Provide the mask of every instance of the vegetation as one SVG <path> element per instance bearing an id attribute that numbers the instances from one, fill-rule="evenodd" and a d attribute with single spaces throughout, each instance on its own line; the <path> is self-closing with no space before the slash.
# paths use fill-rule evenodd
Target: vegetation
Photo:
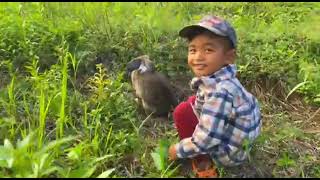
<path id="1" fill-rule="evenodd" d="M 180 177 L 177 165 L 166 161 L 167 142 L 177 142 L 178 138 L 171 117 L 165 123 L 154 120 L 145 121 L 145 117 L 139 113 L 132 95 L 132 89 L 124 74 L 125 64 L 135 57 L 147 53 L 154 61 L 157 69 L 170 77 L 181 91 L 178 95 L 181 101 L 191 94 L 187 82 L 193 77 L 186 63 L 187 51 L 185 42 L 178 37 L 178 32 L 183 26 L 197 21 L 205 14 L 216 14 L 229 20 L 235 27 L 238 37 L 238 52 L 237 65 L 241 82 L 259 99 L 263 116 L 263 130 L 252 151 L 249 163 L 239 168 L 219 168 L 220 177 L 247 177 L 254 176 L 267 177 L 320 177 L 320 133 L 319 129 L 320 109 L 320 35 L 320 3 L 273 3 L 253 2 L 223 3 L 167 2 L 145 3 L 141 2 L 123 3 L 99 2 L 95 3 L 75 2 L 5 2 L 0 4 L 0 159 L 0 177 Z"/>

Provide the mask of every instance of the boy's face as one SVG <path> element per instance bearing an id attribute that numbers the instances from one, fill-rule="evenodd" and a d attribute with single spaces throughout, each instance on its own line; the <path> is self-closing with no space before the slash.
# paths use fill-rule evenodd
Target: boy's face
<path id="1" fill-rule="evenodd" d="M 188 64 L 194 73 L 197 77 L 210 75 L 216 72 L 221 69 L 225 65 L 234 63 L 235 55 L 235 49 L 231 49 L 227 50 L 224 45 L 223 39 L 216 37 L 211 37 L 205 34 L 200 34 L 192 39 L 189 44 L 188 51 Z"/>

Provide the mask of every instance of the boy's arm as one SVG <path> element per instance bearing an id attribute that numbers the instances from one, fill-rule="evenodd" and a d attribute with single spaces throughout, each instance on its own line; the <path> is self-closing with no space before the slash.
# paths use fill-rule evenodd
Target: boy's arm
<path id="1" fill-rule="evenodd" d="M 174 147 L 177 153 L 177 157 L 182 158 L 193 157 L 199 154 L 207 153 L 207 150 L 221 143 L 221 141 L 229 141 L 230 136 L 226 138 L 224 130 L 225 124 L 231 114 L 233 98 L 231 94 L 225 89 L 222 89 L 217 91 L 207 94 L 207 101 L 204 103 L 201 115 L 199 119 L 199 123 L 196 127 L 192 137 L 183 139 L 178 143 L 174 145 Z M 226 133 L 231 135 L 233 133 Z"/>

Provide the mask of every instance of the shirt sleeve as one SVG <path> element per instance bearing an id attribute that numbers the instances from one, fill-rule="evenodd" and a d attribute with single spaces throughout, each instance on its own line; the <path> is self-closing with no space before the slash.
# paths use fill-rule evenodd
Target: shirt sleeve
<path id="1" fill-rule="evenodd" d="M 205 95 L 205 100 L 200 116 L 198 125 L 197 125 L 193 134 L 191 138 L 185 138 L 175 145 L 177 152 L 177 156 L 180 158 L 190 158 L 200 154 L 204 154 L 208 152 L 209 149 L 219 144 L 227 138 L 224 136 L 224 128 L 230 114 L 232 110 L 232 103 L 233 99 L 231 94 L 229 94 L 227 90 L 223 89 L 212 92 Z"/>

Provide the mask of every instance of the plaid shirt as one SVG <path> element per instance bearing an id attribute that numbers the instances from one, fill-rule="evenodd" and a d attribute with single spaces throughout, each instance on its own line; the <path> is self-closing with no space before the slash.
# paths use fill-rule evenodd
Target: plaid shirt
<path id="1" fill-rule="evenodd" d="M 250 149 L 252 143 L 260 133 L 261 125 L 261 118 L 258 101 L 254 96 L 245 90 L 236 77 L 236 66 L 232 64 L 221 69 L 215 73 L 213 75 L 193 78 L 191 82 L 191 88 L 197 91 L 195 103 L 193 107 L 195 113 L 198 118 L 199 122 L 194 131 L 192 137 L 183 139 L 178 143 L 175 146 L 178 158 L 190 158 L 200 154 L 210 154 L 213 159 L 217 164 L 228 166 L 241 164 L 247 157 L 247 152 L 243 145 L 247 143 Z"/>

